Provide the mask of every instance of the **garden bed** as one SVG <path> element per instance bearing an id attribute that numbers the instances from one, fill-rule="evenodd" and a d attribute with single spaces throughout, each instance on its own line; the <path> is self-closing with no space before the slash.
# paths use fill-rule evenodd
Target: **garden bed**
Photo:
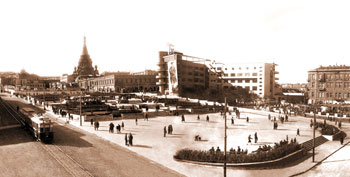
<path id="1" fill-rule="evenodd" d="M 288 163 L 301 157 L 305 153 L 300 144 L 299 145 L 296 141 L 288 142 L 284 140 L 279 143 L 275 143 L 275 146 L 272 148 L 262 148 L 252 153 L 247 154 L 245 151 L 238 152 L 230 150 L 226 155 L 226 162 L 232 166 L 264 166 Z M 212 151 L 214 150 L 205 151 L 186 149 L 182 149 L 177 152 L 174 156 L 175 159 L 181 161 L 194 163 L 206 165 L 219 165 L 224 163 L 224 152 Z"/>

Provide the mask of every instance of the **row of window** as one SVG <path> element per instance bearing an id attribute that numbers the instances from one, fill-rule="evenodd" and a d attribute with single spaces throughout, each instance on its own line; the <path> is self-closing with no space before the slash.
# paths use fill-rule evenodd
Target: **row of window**
<path id="1" fill-rule="evenodd" d="M 222 70 L 222 67 L 218 67 L 215 69 L 219 70 Z M 242 70 L 242 68 L 245 68 L 243 67 L 238 67 L 238 70 Z M 257 68 L 256 66 L 253 67 L 255 71 Z M 249 67 L 245 67 L 246 68 L 244 69 L 249 70 Z M 235 70 L 234 66 L 233 68 L 232 66 L 232 70 Z M 228 70 L 228 68 L 224 68 L 224 70 Z M 261 69 L 262 67 L 263 66 L 258 67 Z M 236 69 L 237 69 L 237 68 L 236 67 Z"/>
<path id="2" fill-rule="evenodd" d="M 142 78 L 138 79 L 132 78 L 122 78 L 120 79 L 115 79 L 115 83 L 142 83 L 151 82 L 155 82 L 155 79 L 149 78 Z M 115 84 L 114 83 L 114 79 L 107 79 L 109 80 L 104 80 L 90 81 L 90 84 L 99 85 Z"/>
<path id="3" fill-rule="evenodd" d="M 330 82 L 323 84 L 319 83 L 318 86 L 318 88 L 350 88 L 350 82 Z M 315 82 L 311 82 L 311 86 L 312 88 L 316 87 Z"/>
<path id="4" fill-rule="evenodd" d="M 350 93 L 334 93 L 334 94 L 331 92 L 327 93 L 329 92 L 319 92 L 318 97 L 321 98 L 343 98 L 347 99 L 345 98 L 350 98 Z M 313 93 L 315 92 L 312 92 L 312 96 L 313 98 L 315 94 Z"/>
<path id="5" fill-rule="evenodd" d="M 321 73 L 323 74 L 318 74 L 318 79 L 323 79 L 324 81 L 339 80 L 349 80 L 350 78 L 350 74 L 331 74 Z M 309 79 L 314 80 L 312 81 L 316 80 L 317 74 L 309 74 Z"/>
<path id="6" fill-rule="evenodd" d="M 238 74 L 234 73 L 231 73 L 230 76 L 233 77 L 237 76 L 240 77 L 244 76 L 247 77 L 254 76 L 258 76 L 258 74 L 256 73 L 236 73 Z M 228 77 L 230 75 L 228 73 L 224 73 L 224 77 Z M 262 76 L 262 74 L 259 75 Z"/>

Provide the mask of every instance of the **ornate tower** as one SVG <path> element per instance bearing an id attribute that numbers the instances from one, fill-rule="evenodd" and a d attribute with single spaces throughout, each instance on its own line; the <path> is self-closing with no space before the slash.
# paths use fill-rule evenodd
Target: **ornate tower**
<path id="1" fill-rule="evenodd" d="M 78 76 L 95 76 L 97 72 L 94 69 L 92 65 L 92 61 L 88 53 L 88 51 L 86 45 L 86 38 L 84 35 L 84 43 L 82 55 L 80 57 L 79 63 L 77 68 L 76 71 L 75 71 Z"/>

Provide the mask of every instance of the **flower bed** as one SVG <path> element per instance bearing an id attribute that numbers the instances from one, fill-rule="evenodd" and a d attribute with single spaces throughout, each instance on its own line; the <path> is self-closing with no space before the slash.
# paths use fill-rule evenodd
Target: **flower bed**
<path id="1" fill-rule="evenodd" d="M 240 152 L 241 153 L 231 151 L 227 153 L 226 158 L 227 156 L 227 163 L 241 163 L 260 162 L 274 160 L 280 158 L 297 151 L 301 149 L 301 145 L 295 141 L 289 142 L 284 140 L 279 143 L 275 143 L 275 145 L 273 148 L 266 150 L 261 149 L 249 154 L 246 153 L 246 151 Z M 174 156 L 175 159 L 181 160 L 185 160 L 202 162 L 219 163 L 223 163 L 225 158 L 223 152 L 216 152 L 212 150 L 206 151 L 195 150 L 187 149 L 182 149 L 177 152 Z"/>
<path id="2" fill-rule="evenodd" d="M 322 129 L 320 130 L 322 135 L 334 135 L 338 133 L 340 131 L 336 126 L 322 123 L 318 123 L 318 127 L 319 127 Z"/>

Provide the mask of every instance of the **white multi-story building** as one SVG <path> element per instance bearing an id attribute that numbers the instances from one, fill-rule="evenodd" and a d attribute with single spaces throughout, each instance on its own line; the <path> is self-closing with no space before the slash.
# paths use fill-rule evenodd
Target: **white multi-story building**
<path id="1" fill-rule="evenodd" d="M 214 66 L 217 72 L 221 72 L 222 78 L 222 86 L 225 88 L 239 86 L 243 88 L 247 88 L 258 95 L 262 98 L 273 98 L 275 93 L 276 81 L 278 79 L 275 75 L 279 73 L 275 70 L 276 64 L 274 63 L 243 63 L 239 64 L 239 63 L 230 64 L 216 63 Z"/>

